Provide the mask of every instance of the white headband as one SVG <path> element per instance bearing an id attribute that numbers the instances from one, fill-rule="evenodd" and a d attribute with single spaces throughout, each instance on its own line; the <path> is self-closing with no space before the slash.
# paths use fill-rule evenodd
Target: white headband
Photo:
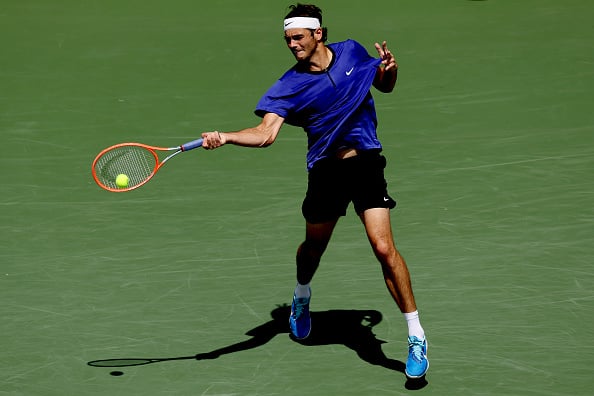
<path id="1" fill-rule="evenodd" d="M 316 29 L 320 28 L 320 23 L 317 18 L 309 17 L 295 17 L 289 18 L 284 20 L 284 30 L 292 29 L 297 28 Z"/>

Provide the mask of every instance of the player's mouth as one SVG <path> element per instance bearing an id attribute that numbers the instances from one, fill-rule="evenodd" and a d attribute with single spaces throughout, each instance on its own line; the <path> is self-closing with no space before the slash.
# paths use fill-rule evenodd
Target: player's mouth
<path id="1" fill-rule="evenodd" d="M 296 58 L 300 58 L 304 56 L 305 52 L 306 51 L 299 49 L 300 50 L 295 49 L 297 50 L 292 50 L 293 53 Z"/>

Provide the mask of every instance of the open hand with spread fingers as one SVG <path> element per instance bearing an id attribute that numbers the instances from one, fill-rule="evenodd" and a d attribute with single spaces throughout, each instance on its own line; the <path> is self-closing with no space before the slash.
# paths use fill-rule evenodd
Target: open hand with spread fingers
<path id="1" fill-rule="evenodd" d="M 383 66 L 385 71 L 396 70 L 398 66 L 395 58 L 391 51 L 388 49 L 386 41 L 383 41 L 381 45 L 375 42 L 375 47 L 382 61 Z"/>

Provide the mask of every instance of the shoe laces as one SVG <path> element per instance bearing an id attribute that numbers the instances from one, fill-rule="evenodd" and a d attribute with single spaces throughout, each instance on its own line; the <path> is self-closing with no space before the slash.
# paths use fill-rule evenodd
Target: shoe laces
<path id="1" fill-rule="evenodd" d="M 308 298 L 295 298 L 293 306 L 294 307 L 293 312 L 293 316 L 294 314 L 295 318 L 299 318 L 307 306 L 308 306 L 309 300 Z"/>
<path id="2" fill-rule="evenodd" d="M 424 341 L 415 337 L 409 339 L 409 352 L 412 356 L 417 362 L 421 362 L 425 359 L 424 348 Z"/>

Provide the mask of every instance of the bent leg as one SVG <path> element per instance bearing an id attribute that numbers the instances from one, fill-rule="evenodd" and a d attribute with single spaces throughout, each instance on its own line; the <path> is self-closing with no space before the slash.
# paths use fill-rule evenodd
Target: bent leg
<path id="1" fill-rule="evenodd" d="M 408 323 L 408 357 L 406 362 L 405 373 L 409 378 L 422 378 L 426 373 L 430 364 L 427 358 L 427 343 L 423 329 L 420 323 L 411 284 L 410 277 L 406 263 L 396 248 L 394 243 L 390 221 L 389 209 L 383 208 L 366 209 L 361 215 L 369 240 L 376 256 L 381 264 L 386 284 L 391 294 Z"/>
<path id="2" fill-rule="evenodd" d="M 319 265 L 320 260 L 327 246 L 337 222 L 337 220 L 321 223 L 317 224 L 306 222 L 306 237 L 297 250 L 296 262 L 297 266 L 297 280 L 299 284 L 306 285 L 311 281 Z"/>
<path id="3" fill-rule="evenodd" d="M 392 232 L 389 209 L 385 208 L 375 208 L 365 210 L 360 216 L 365 227 L 368 238 L 375 254 L 381 265 L 385 282 L 391 295 L 402 313 L 407 313 L 416 311 L 417 309 L 412 289 L 409 271 L 404 259 L 400 254 L 395 245 Z"/>

